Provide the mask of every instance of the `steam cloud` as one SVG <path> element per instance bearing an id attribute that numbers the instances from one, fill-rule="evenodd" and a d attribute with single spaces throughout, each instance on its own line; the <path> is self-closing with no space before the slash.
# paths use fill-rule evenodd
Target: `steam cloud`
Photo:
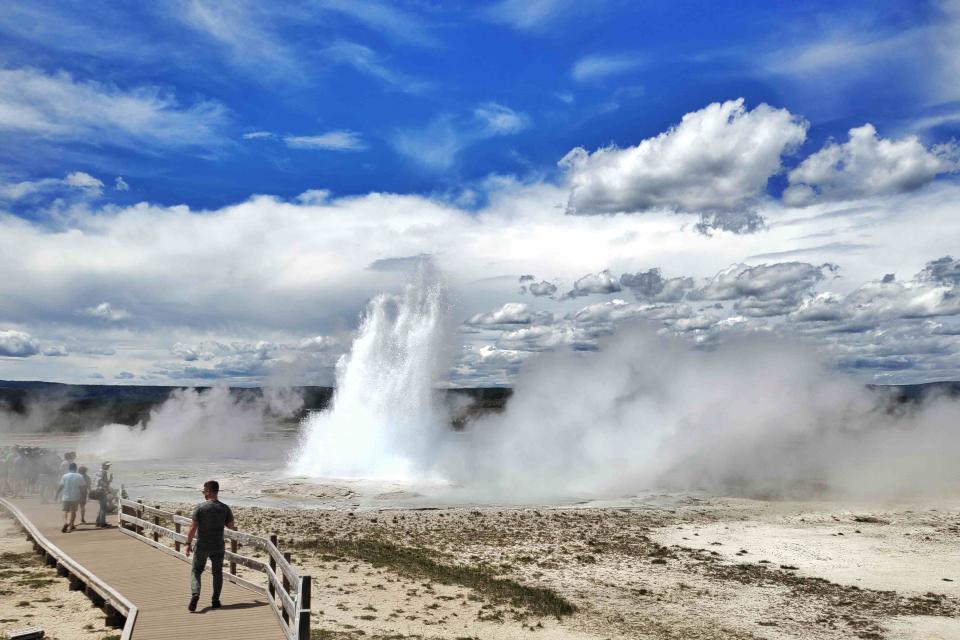
<path id="1" fill-rule="evenodd" d="M 271 420 L 295 414 L 302 406 L 302 397 L 287 389 L 265 389 L 263 396 L 233 395 L 227 387 L 214 387 L 207 389 L 178 389 L 161 405 L 152 411 L 146 423 L 132 427 L 121 424 L 106 425 L 85 439 L 83 449 L 101 458 L 132 460 L 148 459 L 249 458 L 271 455 L 270 447 L 258 440 Z"/>
<path id="2" fill-rule="evenodd" d="M 334 409 L 312 418 L 293 472 L 313 476 L 444 478 L 457 483 L 478 499 L 544 500 L 580 496 L 608 496 L 661 487 L 753 495 L 893 495 L 905 492 L 934 492 L 960 487 L 960 471 L 953 458 L 960 445 L 960 403 L 943 398 L 897 409 L 889 398 L 834 370 L 809 345 L 755 332 L 732 338 L 709 352 L 640 324 L 625 328 L 594 352 L 547 353 L 535 358 L 520 376 L 505 412 L 477 419 L 462 433 L 450 432 L 447 416 L 432 401 L 431 388 L 440 375 L 444 304 L 436 284 L 409 285 L 401 297 L 381 296 L 372 301 L 350 355 L 340 361 Z"/>
<path id="3" fill-rule="evenodd" d="M 885 398 L 831 369 L 807 346 L 767 336 L 749 335 L 730 340 L 714 351 L 701 351 L 678 339 L 664 337 L 645 327 L 632 327 L 615 336 L 594 353 L 557 353 L 541 355 L 521 376 L 505 413 L 475 423 L 461 446 L 445 459 L 446 472 L 479 490 L 531 499 L 563 495 L 607 495 L 657 487 L 755 495 L 795 495 L 816 492 L 855 495 L 882 495 L 943 490 L 960 486 L 960 473 L 953 458 L 960 441 L 960 403 L 946 399 L 933 400 L 907 410 L 893 411 Z"/>

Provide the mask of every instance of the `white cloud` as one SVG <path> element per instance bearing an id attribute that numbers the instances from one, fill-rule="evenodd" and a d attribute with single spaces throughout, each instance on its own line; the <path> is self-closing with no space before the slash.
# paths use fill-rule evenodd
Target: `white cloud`
<path id="1" fill-rule="evenodd" d="M 619 282 L 608 270 L 604 270 L 595 274 L 588 274 L 576 280 L 572 289 L 564 295 L 565 298 L 573 298 L 585 296 L 593 294 L 608 294 L 618 292 L 622 289 Z"/>
<path id="2" fill-rule="evenodd" d="M 486 102 L 476 107 L 469 117 L 455 117 L 446 113 L 435 118 L 424 127 L 398 131 L 393 138 L 393 146 L 399 153 L 428 168 L 435 170 L 446 170 L 453 166 L 462 150 L 484 139 L 518 133 L 529 126 L 530 118 L 526 115 L 494 102 Z"/>
<path id="3" fill-rule="evenodd" d="M 339 41 L 324 49 L 323 54 L 331 62 L 348 65 L 360 73 L 375 78 L 391 88 L 407 93 L 421 93 L 430 87 L 429 83 L 423 80 L 394 70 L 387 66 L 386 62 L 372 49 L 364 45 L 347 41 Z"/>
<path id="4" fill-rule="evenodd" d="M 77 312 L 78 315 L 103 320 L 114 322 L 124 320 L 130 318 L 130 313 L 123 309 L 113 307 L 109 302 L 103 302 L 95 306 L 84 308 Z"/>
<path id="5" fill-rule="evenodd" d="M 43 348 L 42 352 L 44 356 L 53 357 L 64 357 L 69 355 L 69 352 L 65 345 L 50 345 Z"/>
<path id="6" fill-rule="evenodd" d="M 26 358 L 37 354 L 40 350 L 39 344 L 31 335 L 24 332 L 12 330 L 0 330 L 0 357 L 5 357 Z"/>
<path id="7" fill-rule="evenodd" d="M 926 264 L 921 272 L 917 274 L 916 279 L 920 281 L 951 285 L 956 287 L 960 285 L 960 260 L 955 259 L 948 255 L 938 259 L 930 261 Z"/>
<path id="8" fill-rule="evenodd" d="M 896 141 L 880 138 L 871 124 L 849 130 L 849 140 L 841 145 L 830 141 L 819 151 L 809 156 L 788 175 L 790 185 L 782 196 L 788 205 L 803 206 L 820 200 L 844 200 L 909 191 L 919 188 L 932 181 L 939 174 L 959 169 L 956 145 L 948 145 L 928 150 L 914 135 Z"/>
<path id="9" fill-rule="evenodd" d="M 67 175 L 63 183 L 71 187 L 83 190 L 92 195 L 97 196 L 101 195 L 104 185 L 102 181 L 82 171 L 76 171 Z"/>
<path id="10" fill-rule="evenodd" d="M 277 137 L 274 133 L 267 131 L 254 131 L 243 134 L 242 137 L 245 140 L 272 139 L 274 139 Z"/>
<path id="11" fill-rule="evenodd" d="M 97 198 L 101 196 L 104 185 L 102 181 L 82 171 L 68 173 L 63 179 L 49 178 L 5 184 L 0 184 L 0 200 L 16 201 L 35 196 L 51 196 L 64 197 L 69 196 L 85 198 Z"/>
<path id="12" fill-rule="evenodd" d="M 619 75 L 636 69 L 644 65 L 645 61 L 644 57 L 634 53 L 626 53 L 622 54 L 610 54 L 606 55 L 596 54 L 586 56 L 577 61 L 571 69 L 571 75 L 577 82 L 591 82 L 601 80 L 614 75 Z"/>
<path id="13" fill-rule="evenodd" d="M 745 109 L 743 99 L 721 103 L 714 103 L 698 111 L 686 114 L 679 125 L 657 136 L 625 149 L 611 147 L 600 149 L 591 154 L 582 148 L 575 148 L 560 161 L 570 186 L 569 208 L 571 212 L 587 214 L 643 211 L 654 208 L 667 208 L 685 211 L 729 210 L 750 205 L 763 194 L 769 177 L 780 170 L 781 156 L 791 151 L 806 138 L 806 123 L 787 111 L 762 104 L 750 112 Z"/>
<path id="14" fill-rule="evenodd" d="M 115 183 L 114 187 L 116 191 L 129 191 L 130 188 L 128 183 L 124 179 L 122 176 L 116 176 Z"/>
<path id="15" fill-rule="evenodd" d="M 533 296 L 537 297 L 552 296 L 557 292 L 558 288 L 555 284 L 545 281 L 530 284 L 527 289 Z"/>
<path id="16" fill-rule="evenodd" d="M 431 34 L 426 25 L 415 16 L 400 9 L 395 5 L 382 2 L 376 2 L 369 0 L 322 0 L 322 6 L 327 9 L 341 12 L 354 18 L 370 28 L 382 32 L 392 39 L 400 42 L 429 47 L 435 47 L 441 44 L 439 40 Z"/>
<path id="17" fill-rule="evenodd" d="M 540 31 L 558 19 L 573 12 L 586 10 L 583 5 L 573 0 L 502 0 L 484 10 L 484 15 L 491 21 L 504 24 L 519 30 L 530 31 Z M 593 9 L 597 9 L 597 5 L 592 5 Z"/>
<path id="18" fill-rule="evenodd" d="M 368 148 L 366 144 L 359 133 L 347 130 L 336 130 L 317 135 L 295 136 L 284 136 L 283 141 L 288 147 L 298 149 L 315 149 L 335 151 L 362 151 Z"/>
<path id="19" fill-rule="evenodd" d="M 110 376 L 122 369 L 179 385 L 223 378 L 254 384 L 285 368 L 327 383 L 339 349 L 299 345 L 316 335 L 342 336 L 344 347 L 367 300 L 381 291 L 396 291 L 419 256 L 430 253 L 450 282 L 455 318 L 469 318 L 517 300 L 517 274 L 550 274 L 549 282 L 572 282 L 606 264 L 613 275 L 646 275 L 657 264 L 665 287 L 652 297 L 598 307 L 576 318 L 577 302 L 537 297 L 535 306 L 555 316 L 552 325 L 513 325 L 519 333 L 484 324 L 462 334 L 469 347 L 490 344 L 509 351 L 596 347 L 597 337 L 631 318 L 645 318 L 681 330 L 692 340 L 707 341 L 724 331 L 751 330 L 764 320 L 750 313 L 774 311 L 762 304 L 733 308 L 752 293 L 723 300 L 721 309 L 691 300 L 685 278 L 700 283 L 752 255 L 809 249 L 812 265 L 835 262 L 842 266 L 843 279 L 824 278 L 801 295 L 801 301 L 826 290 L 843 300 L 863 282 L 890 272 L 929 274 L 906 288 L 917 303 L 896 304 L 907 313 L 873 314 L 870 326 L 938 320 L 943 340 L 957 316 L 950 315 L 953 260 L 927 260 L 954 252 L 958 226 L 956 207 L 960 185 L 945 180 L 919 191 L 864 202 L 856 209 L 828 203 L 792 210 L 771 199 L 758 202 L 759 212 L 779 222 L 757 235 L 701 237 L 685 219 L 663 212 L 586 217 L 564 215 L 565 189 L 549 183 L 502 181 L 489 190 L 485 205 L 465 211 L 439 198 L 378 193 L 337 198 L 327 196 L 307 202 L 261 196 L 202 213 L 185 207 L 78 205 L 62 209 L 55 227 L 43 224 L 43 209 L 31 220 L 0 213 L 0 291 L 6 328 L 29 332 L 41 346 L 63 344 L 69 348 L 70 358 L 32 358 L 7 364 L 4 374 L 82 380 L 96 369 Z M 769 330 L 827 336 L 838 346 L 857 339 L 845 309 L 834 322 L 804 322 L 777 315 Z M 796 274 L 780 283 L 768 272 L 769 283 L 752 297 L 789 309 L 810 279 Z M 98 323 L 76 313 L 104 302 L 131 314 L 121 322 L 111 322 L 105 308 Z M 660 281 L 647 286 L 618 276 L 623 299 L 628 289 L 649 297 Z M 461 367 L 455 379 L 468 385 L 471 375 Z M 877 298 L 870 306 L 880 308 L 893 294 Z M 679 280 L 676 293 L 664 293 L 672 280 Z M 869 378 L 888 374 L 886 369 L 870 369 Z M 927 375 L 906 368 L 895 375 Z"/>
<path id="20" fill-rule="evenodd" d="M 226 60 L 235 65 L 247 69 L 260 78 L 293 80 L 301 77 L 302 69 L 295 51 L 273 30 L 273 14 L 264 6 L 258 3 L 239 0 L 227 3 L 204 0 L 187 0 L 178 10 L 172 11 L 171 15 L 199 33 L 208 37 L 227 51 Z"/>
<path id="21" fill-rule="evenodd" d="M 742 264 L 734 265 L 720 272 L 703 288 L 693 292 L 691 298 L 701 300 L 734 301 L 734 310 L 750 316 L 768 316 L 783 315 L 797 308 L 816 284 L 825 278 L 825 272 L 836 272 L 836 266 L 831 264 L 816 266 L 798 261 L 772 264 L 763 264 L 753 267 Z"/>
<path id="22" fill-rule="evenodd" d="M 637 298 L 654 301 L 669 302 L 680 301 L 694 286 L 693 278 L 683 277 L 664 279 L 659 268 L 652 268 L 646 271 L 633 274 L 626 273 L 621 275 L 620 284 L 632 291 Z"/>
<path id="23" fill-rule="evenodd" d="M 481 325 L 486 326 L 528 324 L 549 324 L 553 319 L 552 313 L 533 310 L 527 305 L 522 303 L 506 303 L 499 309 L 486 313 L 476 314 L 465 322 L 469 325 Z"/>
<path id="24" fill-rule="evenodd" d="M 519 132 L 528 126 L 529 119 L 525 114 L 519 113 L 503 105 L 493 102 L 489 102 L 479 105 L 474 111 L 474 117 L 483 124 L 484 131 L 488 136 L 507 135 Z"/>
<path id="25" fill-rule="evenodd" d="M 227 119 L 226 109 L 218 103 L 207 101 L 183 108 L 173 95 L 152 87 L 140 87 L 130 90 L 91 81 L 79 81 L 66 72 L 50 74 L 31 68 L 9 69 L 0 69 L 0 133 L 32 137 L 41 140 L 84 141 L 96 144 L 110 144 L 136 149 L 145 146 L 149 148 L 204 147 L 219 146 L 225 142 L 220 132 Z"/>

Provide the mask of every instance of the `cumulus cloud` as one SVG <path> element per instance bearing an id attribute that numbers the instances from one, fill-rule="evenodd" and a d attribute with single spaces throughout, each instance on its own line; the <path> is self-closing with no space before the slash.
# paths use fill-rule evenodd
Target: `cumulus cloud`
<path id="1" fill-rule="evenodd" d="M 115 307 L 108 302 L 103 302 L 95 306 L 85 308 L 78 311 L 78 315 L 114 322 L 129 319 L 131 314 L 127 311 L 123 309 Z"/>
<path id="2" fill-rule="evenodd" d="M 844 297 L 829 293 L 820 295 L 806 301 L 791 315 L 791 319 L 801 322 L 833 323 L 828 329 L 835 332 L 857 333 L 876 329 L 886 322 L 901 320 L 913 320 L 960 315 L 960 297 L 952 283 L 925 280 L 925 271 L 913 280 L 904 282 L 881 280 L 865 283 Z"/>
<path id="3" fill-rule="evenodd" d="M 0 132 L 44 140 L 74 141 L 79 140 L 100 144 L 112 144 L 132 149 L 149 148 L 184 148 L 221 146 L 225 141 L 221 131 L 227 120 L 227 111 L 221 104 L 210 101 L 201 101 L 187 107 L 181 105 L 174 95 L 153 87 L 139 87 L 126 90 L 110 85 L 76 79 L 66 72 L 48 73 L 32 68 L 0 69 Z"/>
<path id="4" fill-rule="evenodd" d="M 593 294 L 606 294 L 615 293 L 621 291 L 621 287 L 616 277 L 611 274 L 609 270 L 604 270 L 595 274 L 588 274 L 576 280 L 572 289 L 564 295 L 565 298 L 572 298 L 581 297 Z"/>
<path id="5" fill-rule="evenodd" d="M 692 301 L 690 282 L 705 283 L 727 265 L 738 264 L 761 249 L 774 254 L 810 245 L 809 237 L 829 231 L 832 244 L 817 244 L 815 266 L 827 261 L 843 264 L 844 280 L 823 279 L 801 296 L 800 312 L 824 314 L 823 305 L 802 303 L 825 289 L 842 300 L 860 283 L 888 272 L 914 273 L 924 265 L 916 256 L 941 257 L 953 250 L 958 186 L 948 181 L 895 199 L 880 199 L 851 215 L 835 204 L 790 213 L 797 218 L 758 236 L 705 237 L 693 232 L 688 221 L 668 213 L 585 217 L 563 215 L 564 188 L 548 183 L 501 183 L 482 207 L 466 211 L 443 199 L 381 193 L 308 201 L 260 196 L 204 213 L 181 206 L 76 206 L 65 211 L 55 229 L 38 221 L 0 214 L 0 288 L 6 328 L 28 330 L 41 345 L 65 344 L 70 358 L 34 358 L 14 364 L 31 375 L 82 381 L 97 366 L 110 377 L 120 369 L 182 385 L 228 377 L 242 384 L 261 382 L 280 368 L 302 366 L 303 378 L 329 383 L 332 363 L 341 351 L 298 349 L 301 340 L 320 335 L 348 335 L 366 301 L 381 291 L 395 291 L 404 270 L 430 252 L 448 275 L 461 319 L 517 299 L 517 274 L 550 274 L 547 283 L 571 282 L 603 265 L 617 265 L 609 276 L 622 290 L 584 303 L 618 297 L 630 302 L 565 319 L 574 306 L 569 299 L 526 298 L 556 317 L 551 325 L 481 325 L 460 334 L 477 349 L 486 342 L 510 351 L 595 348 L 596 336 L 634 317 L 647 318 L 700 342 L 728 330 L 748 330 L 770 317 L 773 331 L 829 334 L 835 343 L 856 339 L 844 309 L 837 321 L 803 322 L 784 316 L 749 315 L 790 309 L 796 299 L 788 295 L 758 305 L 744 288 L 749 305 L 736 310 L 737 299 Z M 929 331 L 922 322 L 935 319 L 950 331 L 953 316 L 948 315 L 950 262 L 940 259 L 926 269 L 944 282 L 911 283 L 911 295 L 932 297 L 937 315 L 878 316 L 872 325 L 882 329 L 902 321 Z M 130 314 L 124 321 L 110 321 L 105 308 L 98 323 L 76 310 L 97 308 L 103 301 Z M 264 361 L 253 347 L 238 352 L 210 347 L 208 343 L 256 345 L 260 340 L 276 345 Z M 623 278 L 647 274 L 657 264 L 664 289 L 652 278 Z M 761 202 L 762 213 L 782 212 L 777 201 Z M 899 369 L 896 379 L 921 374 Z M 458 383 L 470 380 L 464 369 L 458 369 Z M 885 369 L 872 369 L 869 377 L 885 376 Z M 184 352 L 170 353 L 176 343 L 186 346 Z M 484 370 L 476 369 L 477 380 L 486 380 Z M 936 372 L 949 370 L 941 358 Z M 909 219 L 891 213 L 910 210 Z M 858 241 L 856 254 L 844 248 Z"/>
<path id="6" fill-rule="evenodd" d="M 917 280 L 946 284 L 954 286 L 960 285 L 960 260 L 955 260 L 950 255 L 928 262 L 917 276 Z"/>
<path id="7" fill-rule="evenodd" d="M 836 265 L 828 264 L 817 266 L 799 262 L 772 263 L 752 267 L 742 264 L 734 265 L 720 272 L 704 287 L 694 292 L 693 298 L 703 300 L 734 301 L 734 309 L 749 316 L 768 316 L 783 315 L 797 308 L 805 297 L 819 281 L 823 280 L 827 272 L 832 273 L 837 270 Z"/>
<path id="8" fill-rule="evenodd" d="M 531 284 L 526 288 L 534 297 L 549 297 L 554 295 L 558 289 L 557 285 L 546 281 L 539 281 L 541 282 Z"/>
<path id="9" fill-rule="evenodd" d="M 43 348 L 42 352 L 44 356 L 53 357 L 61 357 L 68 356 L 69 352 L 65 345 L 50 345 Z"/>
<path id="10" fill-rule="evenodd" d="M 693 278 L 683 277 L 664 279 L 659 268 L 652 268 L 646 271 L 633 274 L 626 273 L 621 275 L 620 284 L 628 289 L 639 299 L 649 300 L 661 302 L 673 302 L 678 301 L 684 297 L 686 293 L 694 287 Z"/>
<path id="11" fill-rule="evenodd" d="M 958 150 L 954 143 L 927 149 L 915 135 L 898 140 L 880 138 L 872 124 L 866 125 L 849 130 L 849 140 L 845 143 L 829 142 L 819 151 L 808 157 L 787 175 L 790 185 L 783 193 L 785 203 L 792 206 L 804 206 L 820 201 L 843 200 L 910 191 L 928 184 L 939 174 L 958 170 Z"/>
<path id="12" fill-rule="evenodd" d="M 489 312 L 473 315 L 465 324 L 477 326 L 484 326 L 530 324 L 549 324 L 553 318 L 552 313 L 534 310 L 524 303 L 506 303 L 500 308 Z"/>
<path id="13" fill-rule="evenodd" d="M 101 195 L 105 184 L 100 180 L 82 171 L 76 171 L 67 175 L 63 183 L 71 187 L 83 190 L 93 195 L 97 196 Z"/>
<path id="14" fill-rule="evenodd" d="M 31 335 L 24 332 L 13 330 L 0 330 L 0 356 L 23 358 L 29 357 L 37 354 L 40 350 L 39 344 Z"/>
<path id="15" fill-rule="evenodd" d="M 794 150 L 806 137 L 807 124 L 786 110 L 762 104 L 748 112 L 742 99 L 709 105 L 703 109 L 685 115 L 680 123 L 666 132 L 628 148 L 606 147 L 591 153 L 580 147 L 573 149 L 560 161 L 570 188 L 568 211 L 579 214 L 633 212 L 657 208 L 667 208 L 681 211 L 730 210 L 750 205 L 763 194 L 768 178 L 780 170 L 781 156 Z"/>
<path id="16" fill-rule="evenodd" d="M 122 176 L 116 176 L 115 181 L 114 187 L 116 191 L 129 191 L 130 188 L 129 185 Z"/>

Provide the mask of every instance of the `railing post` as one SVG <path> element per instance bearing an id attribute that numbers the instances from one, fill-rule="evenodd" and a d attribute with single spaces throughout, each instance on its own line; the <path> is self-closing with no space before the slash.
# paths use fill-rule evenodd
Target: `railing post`
<path id="1" fill-rule="evenodd" d="M 285 571 L 282 572 L 282 585 L 288 596 L 290 593 L 290 585 Z M 284 621 L 288 626 L 290 622 L 289 615 L 285 607 L 281 607 Z M 289 565 L 292 557 L 290 552 L 284 552 L 283 557 Z"/>
<path id="2" fill-rule="evenodd" d="M 298 629 L 298 640 L 310 640 L 310 620 L 311 598 L 311 576 L 302 576 L 300 582 L 300 605 Z"/>
<path id="3" fill-rule="evenodd" d="M 238 550 L 238 544 L 235 539 L 231 539 L 230 544 L 232 554 L 236 554 Z M 229 573 L 236 576 L 236 562 L 231 559 Z"/>
<path id="4" fill-rule="evenodd" d="M 181 533 L 181 524 L 175 521 L 174 524 L 176 533 Z M 179 541 L 175 541 L 175 551 L 180 552 L 181 548 L 181 544 Z M 176 511 L 176 515 L 180 515 L 180 511 Z"/>
<path id="5" fill-rule="evenodd" d="M 137 501 L 138 505 L 136 518 L 143 520 L 143 513 L 142 506 L 143 500 L 139 498 Z M 143 533 L 143 528 L 139 525 L 135 525 L 135 532 L 142 536 Z"/>
<path id="6" fill-rule="evenodd" d="M 268 549 L 269 563 L 270 568 L 275 575 L 276 572 L 276 563 L 272 554 L 270 554 Z M 272 581 L 268 579 L 268 587 L 271 598 L 275 598 L 275 588 Z M 278 538 L 276 534 L 270 534 L 269 539 L 274 547 L 278 547 Z"/>
<path id="7" fill-rule="evenodd" d="M 159 516 L 154 515 L 153 519 L 153 523 L 159 527 L 160 521 Z M 153 538 L 154 542 L 159 542 L 159 533 L 155 530 L 153 534 Z M 155 505 L 155 508 L 159 510 L 161 505 Z"/>

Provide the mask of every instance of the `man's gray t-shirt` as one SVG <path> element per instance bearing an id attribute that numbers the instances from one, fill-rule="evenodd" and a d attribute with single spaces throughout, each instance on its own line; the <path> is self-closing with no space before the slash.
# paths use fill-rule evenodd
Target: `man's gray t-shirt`
<path id="1" fill-rule="evenodd" d="M 196 505 L 191 518 L 198 523 L 196 548 L 210 552 L 224 552 L 224 533 L 225 525 L 233 520 L 233 516 L 229 506 L 216 500 L 209 500 Z"/>

